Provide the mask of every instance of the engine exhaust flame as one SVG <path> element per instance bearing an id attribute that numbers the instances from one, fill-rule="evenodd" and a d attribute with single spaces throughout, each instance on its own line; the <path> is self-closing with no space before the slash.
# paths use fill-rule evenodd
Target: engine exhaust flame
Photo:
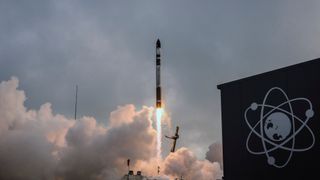
<path id="1" fill-rule="evenodd" d="M 156 113 L 157 129 L 157 157 L 159 162 L 162 158 L 161 153 L 161 146 L 162 142 L 161 139 L 162 135 L 161 122 L 163 113 L 163 109 L 162 108 L 158 108 L 156 109 Z"/>

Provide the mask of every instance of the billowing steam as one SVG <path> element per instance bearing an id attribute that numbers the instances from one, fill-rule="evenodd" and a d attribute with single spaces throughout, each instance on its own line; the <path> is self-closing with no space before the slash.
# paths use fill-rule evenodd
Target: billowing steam
<path id="1" fill-rule="evenodd" d="M 223 163 L 222 144 L 218 142 L 216 142 L 214 143 L 209 146 L 209 150 L 206 154 L 206 159 L 210 161 L 211 162 L 217 162 L 219 163 L 221 167 L 223 167 Z"/>
<path id="2" fill-rule="evenodd" d="M 99 123 L 92 117 L 81 117 L 77 121 L 59 114 L 53 114 L 50 103 L 46 103 L 41 106 L 39 110 L 32 110 L 28 109 L 23 105 L 26 98 L 25 93 L 18 89 L 18 79 L 13 77 L 8 81 L 0 82 L 0 179 L 25 180 L 106 180 L 120 179 L 127 171 L 127 166 L 126 162 L 128 158 L 131 160 L 130 169 L 137 171 L 141 169 L 144 175 L 156 175 L 158 163 L 157 154 L 157 132 L 153 124 L 154 108 L 144 107 L 140 110 L 136 110 L 134 105 L 119 106 L 116 110 L 111 113 L 108 123 Z M 212 163 L 206 160 L 199 161 L 191 151 L 185 148 L 181 148 L 174 153 L 172 153 L 161 162 L 162 176 L 178 177 L 182 176 L 188 179 L 214 179 L 221 175 L 219 164 L 216 162 Z"/>
<path id="3" fill-rule="evenodd" d="M 169 154 L 166 158 L 164 162 L 165 169 L 165 173 L 174 177 L 183 177 L 184 179 L 197 180 L 195 179 L 208 180 L 216 180 L 216 179 L 221 177 L 222 176 L 219 163 L 216 162 L 212 163 L 207 160 L 197 160 L 195 154 L 186 148 L 185 149 L 184 147 L 179 149 L 174 153 Z"/>

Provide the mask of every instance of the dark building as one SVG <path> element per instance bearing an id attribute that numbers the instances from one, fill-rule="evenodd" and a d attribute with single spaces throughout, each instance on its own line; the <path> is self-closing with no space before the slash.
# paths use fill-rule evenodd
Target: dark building
<path id="1" fill-rule="evenodd" d="M 295 180 L 320 179 L 319 167 L 320 159 L 320 59 L 316 59 L 310 61 L 253 76 L 219 85 L 218 88 L 221 92 L 222 120 L 222 128 L 224 171 L 224 180 Z"/>

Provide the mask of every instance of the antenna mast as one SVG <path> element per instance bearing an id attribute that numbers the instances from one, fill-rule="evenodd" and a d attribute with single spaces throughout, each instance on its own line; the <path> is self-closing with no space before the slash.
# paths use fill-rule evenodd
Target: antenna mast
<path id="1" fill-rule="evenodd" d="M 76 85 L 76 89 L 75 100 L 75 111 L 74 118 L 76 121 L 77 117 L 77 103 L 78 89 L 78 85 Z"/>

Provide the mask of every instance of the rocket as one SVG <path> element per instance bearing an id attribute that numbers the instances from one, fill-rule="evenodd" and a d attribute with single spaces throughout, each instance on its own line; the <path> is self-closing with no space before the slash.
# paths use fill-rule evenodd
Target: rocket
<path id="1" fill-rule="evenodd" d="M 160 108 L 162 107 L 161 96 L 160 75 L 161 57 L 160 52 L 161 44 L 159 39 L 157 39 L 156 44 L 156 108 Z"/>

